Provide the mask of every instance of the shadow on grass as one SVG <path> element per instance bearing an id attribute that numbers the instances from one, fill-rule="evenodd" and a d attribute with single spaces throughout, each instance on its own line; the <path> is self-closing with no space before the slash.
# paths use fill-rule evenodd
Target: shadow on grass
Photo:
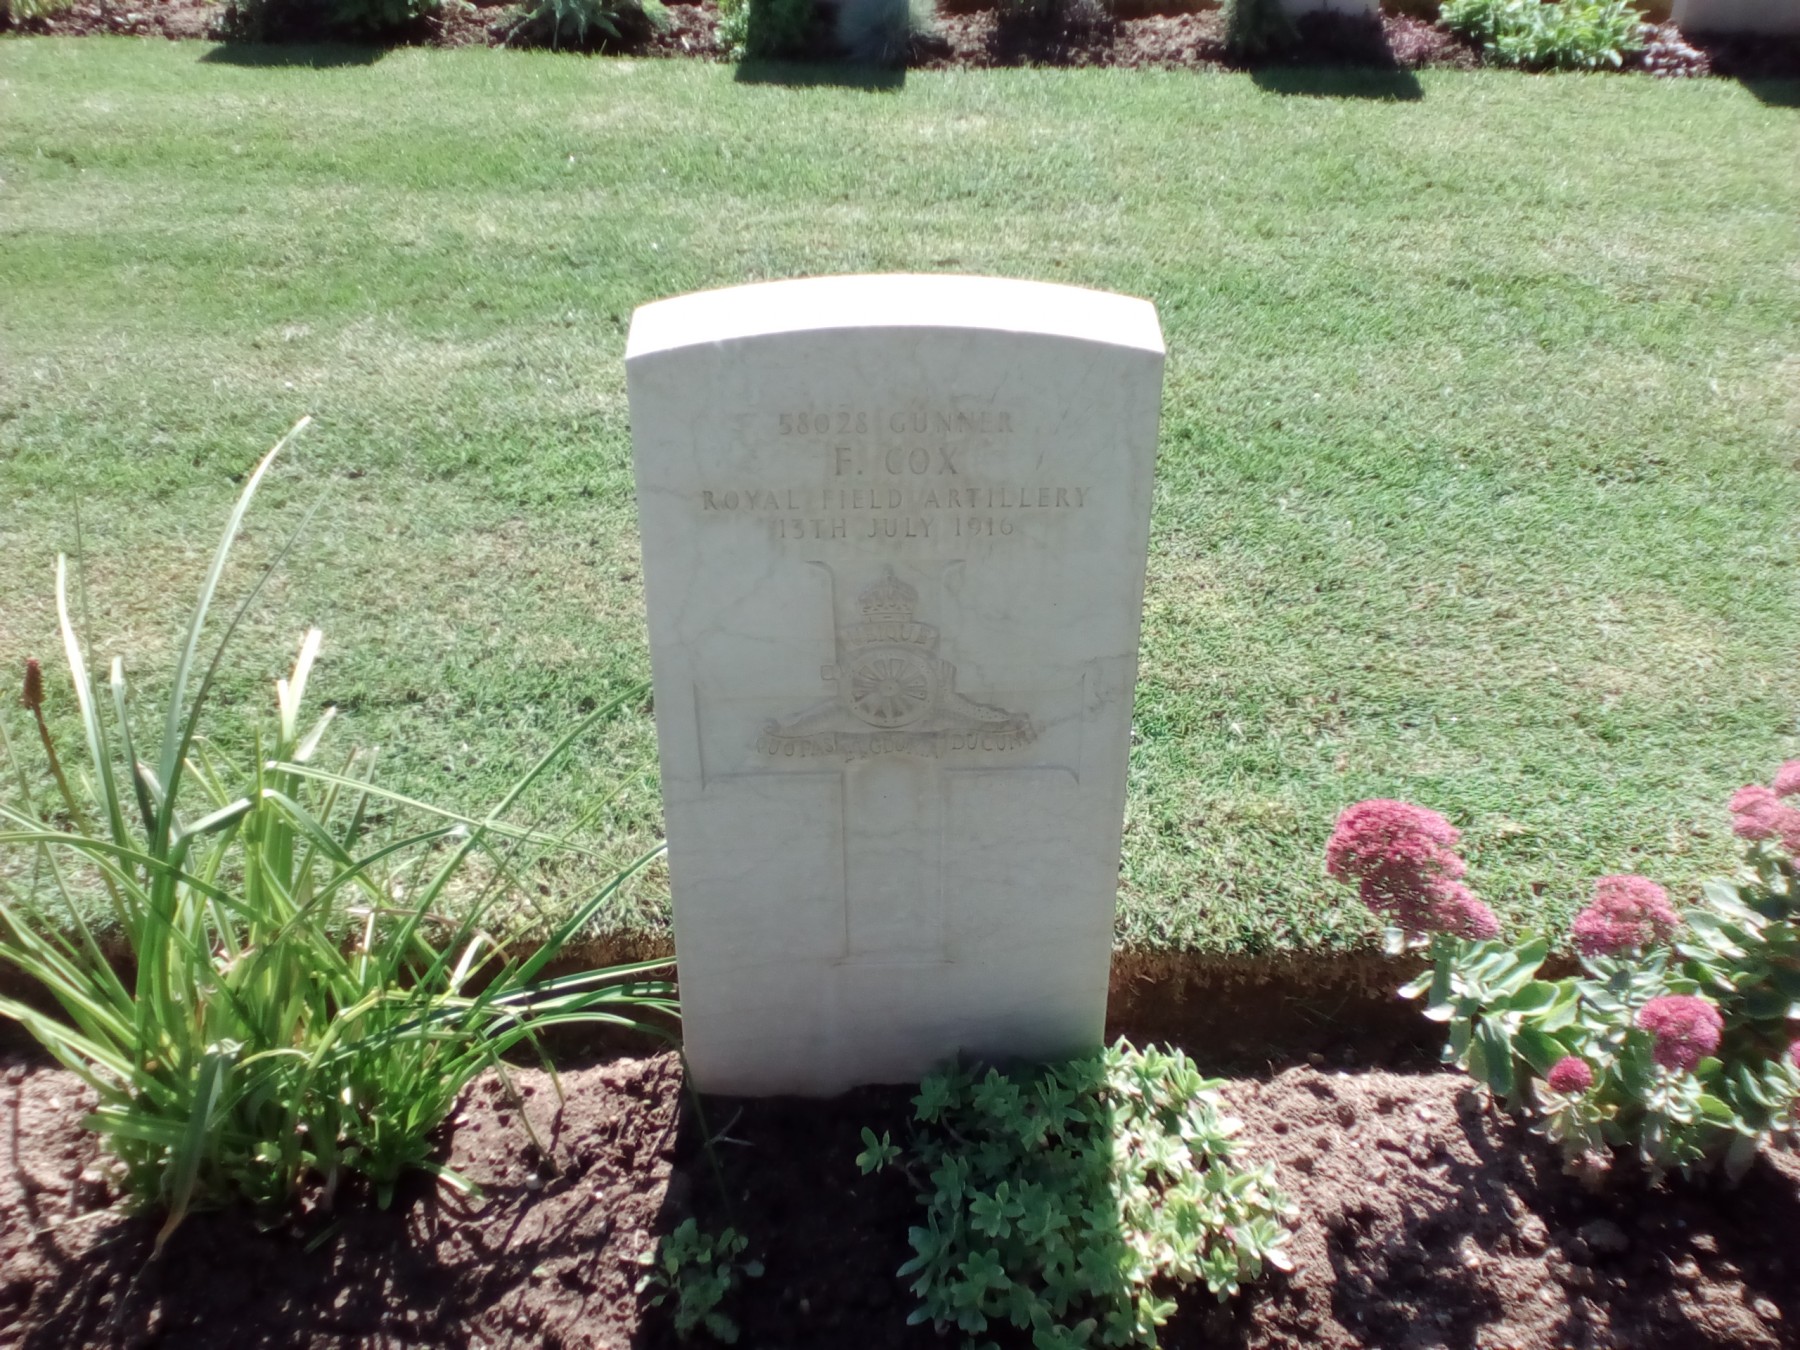
<path id="1" fill-rule="evenodd" d="M 1800 107 L 1800 33 L 1792 36 L 1682 31 L 1681 40 L 1702 54 L 1713 75 L 1735 80 L 1764 105 L 1788 108 Z"/>
<path id="2" fill-rule="evenodd" d="M 210 49 L 199 58 L 202 63 L 254 68 L 301 67 L 325 69 L 374 65 L 392 49 L 383 45 L 356 45 L 336 43 L 303 44 L 227 42 Z"/>
<path id="3" fill-rule="evenodd" d="M 1379 18 L 1322 12 L 1302 15 L 1297 24 L 1299 41 L 1279 58 L 1249 69 L 1254 85 L 1265 92 L 1281 95 L 1413 103 L 1423 98 L 1423 89 L 1413 72 L 1405 68 L 1389 43 L 1387 32 Z"/>
<path id="4" fill-rule="evenodd" d="M 1764 105 L 1787 108 L 1800 108 L 1800 79 L 1792 78 L 1781 79 L 1769 78 L 1742 78 L 1739 83 Z"/>
<path id="5" fill-rule="evenodd" d="M 740 84 L 858 89 L 870 92 L 895 92 L 904 88 L 905 69 L 838 63 L 813 63 L 746 59 L 736 66 L 734 80 Z"/>
<path id="6" fill-rule="evenodd" d="M 1252 82 L 1262 91 L 1280 95 L 1410 102 L 1422 100 L 1423 90 L 1413 73 L 1403 69 L 1336 68 L 1322 67 L 1263 67 L 1251 71 Z"/>

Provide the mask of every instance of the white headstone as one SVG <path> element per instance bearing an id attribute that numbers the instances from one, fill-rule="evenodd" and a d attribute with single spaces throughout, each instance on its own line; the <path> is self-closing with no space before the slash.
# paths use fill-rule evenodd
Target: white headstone
<path id="1" fill-rule="evenodd" d="M 946 276 L 864 276 L 781 282 L 696 294 L 641 307 L 632 318 L 627 366 L 685 1043 L 696 1084 L 707 1092 L 829 1094 L 860 1083 L 912 1081 L 951 1055 L 1051 1057 L 1098 1046 L 1103 1032 L 1163 361 L 1155 308 L 1143 300 L 1041 283 Z"/>
<path id="2" fill-rule="evenodd" d="M 1748 33 L 1770 35 L 1800 34 L 1800 0 L 1675 0 L 1670 18 L 1683 33 Z"/>

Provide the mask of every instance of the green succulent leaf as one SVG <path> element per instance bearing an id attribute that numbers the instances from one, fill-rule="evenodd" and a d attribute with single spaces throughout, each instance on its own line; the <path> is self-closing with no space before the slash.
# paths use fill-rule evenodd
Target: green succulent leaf
<path id="1" fill-rule="evenodd" d="M 1291 1204 L 1275 1189 L 1269 1168 L 1243 1169 L 1232 1160 L 1231 1137 L 1238 1125 L 1219 1110 L 1218 1081 L 1206 1079 L 1183 1053 L 1152 1047 L 1139 1051 L 1122 1041 L 1095 1056 L 1015 1072 L 949 1070 L 926 1079 L 913 1101 L 918 1131 L 911 1150 L 926 1167 L 920 1195 L 928 1220 L 908 1233 L 915 1254 L 899 1270 L 921 1301 L 909 1319 L 962 1333 L 965 1350 L 985 1345 L 992 1322 L 1029 1328 L 1036 1346 L 1154 1345 L 1177 1288 L 1200 1281 L 1223 1296 L 1269 1264 L 1285 1262 Z M 865 1154 L 880 1142 L 864 1131 Z"/>

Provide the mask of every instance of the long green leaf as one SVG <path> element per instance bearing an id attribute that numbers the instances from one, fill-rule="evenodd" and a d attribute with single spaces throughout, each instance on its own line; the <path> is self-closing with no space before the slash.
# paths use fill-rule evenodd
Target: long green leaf
<path id="1" fill-rule="evenodd" d="M 164 791 L 150 852 L 160 855 L 172 834 L 180 774 L 196 729 L 207 681 L 205 677 L 189 708 L 188 689 L 206 619 L 246 513 L 258 487 L 280 453 L 310 424 L 310 417 L 303 417 L 263 458 L 249 476 L 237 500 L 203 583 L 190 619 L 189 630 L 174 669 L 156 775 Z"/>
<path id="2" fill-rule="evenodd" d="M 279 772 L 341 788 L 353 788 L 385 801 L 421 811 L 470 829 L 480 829 L 506 839 L 555 847 L 595 859 L 604 859 L 606 854 L 570 842 L 562 836 L 533 831 L 510 825 L 491 814 L 485 817 L 468 814 L 441 807 L 354 777 L 290 760 L 271 763 L 270 768 Z M 585 723 L 559 745 L 559 751 L 590 724 Z"/>
<path id="3" fill-rule="evenodd" d="M 154 830 L 156 812 L 144 774 L 140 771 L 129 720 L 123 662 L 121 658 L 115 657 L 112 663 L 110 684 L 113 697 L 115 718 L 118 725 L 122 751 L 146 837 Z"/>
<path id="4" fill-rule="evenodd" d="M 175 865 L 131 848 L 118 846 L 101 839 L 41 830 L 0 831 L 0 844 L 39 843 L 87 855 L 98 864 L 113 862 L 129 863 L 142 867 L 151 877 L 175 882 L 229 905 L 241 908 L 242 901 L 229 891 Z M 0 818 L 20 819 L 0 804 Z"/>
<path id="5" fill-rule="evenodd" d="M 100 795 L 106 819 L 114 841 L 123 845 L 127 839 L 113 768 L 110 746 L 95 697 L 84 653 L 69 612 L 67 589 L 67 559 L 59 554 L 56 570 L 56 601 L 60 631 L 76 694 L 79 713 L 95 776 L 94 788 Z M 70 806 L 79 828 L 85 828 L 78 807 L 71 801 Z"/>
<path id="6" fill-rule="evenodd" d="M 152 1257 L 160 1255 L 164 1244 L 186 1216 L 192 1203 L 199 1172 L 207 1154 L 207 1137 L 224 1083 L 229 1060 L 228 1053 L 222 1049 L 209 1049 L 202 1060 L 190 1117 L 180 1145 L 171 1161 L 169 1178 L 168 1215 L 154 1242 Z"/>

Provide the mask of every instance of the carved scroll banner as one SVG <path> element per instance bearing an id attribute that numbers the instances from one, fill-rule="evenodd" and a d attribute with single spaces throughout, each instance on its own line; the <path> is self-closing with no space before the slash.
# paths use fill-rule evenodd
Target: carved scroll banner
<path id="1" fill-rule="evenodd" d="M 882 275 L 781 282 L 685 296 L 638 309 L 628 339 L 627 368 L 686 1051 L 699 1088 L 709 1092 L 830 1094 L 861 1083 L 911 1081 L 953 1055 L 1044 1058 L 1097 1047 L 1103 1029 L 1163 360 L 1156 311 L 1145 301 L 1065 287 L 981 278 Z"/>

